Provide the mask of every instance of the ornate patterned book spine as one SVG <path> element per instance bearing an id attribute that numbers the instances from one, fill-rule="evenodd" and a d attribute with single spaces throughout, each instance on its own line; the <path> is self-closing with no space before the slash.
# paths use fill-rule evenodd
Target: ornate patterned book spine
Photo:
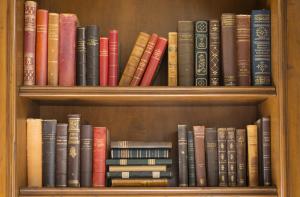
<path id="1" fill-rule="evenodd" d="M 53 86 L 57 86 L 58 84 L 58 63 L 59 43 L 59 14 L 55 13 L 49 13 L 48 30 L 48 85 Z"/>
<path id="2" fill-rule="evenodd" d="M 134 148 L 136 149 L 111 149 L 111 158 L 115 159 L 118 158 L 130 158 L 134 159 L 139 158 L 154 158 L 152 159 L 159 158 L 169 158 L 169 150 L 167 149 L 152 149 L 154 148 L 148 149 L 138 149 Z"/>
<path id="3" fill-rule="evenodd" d="M 236 148 L 236 133 L 235 128 L 227 128 L 227 145 L 228 163 L 228 186 L 236 186 Z"/>
<path id="4" fill-rule="evenodd" d="M 203 20 L 199 21 L 196 21 L 195 24 L 195 85 L 198 86 L 207 86 L 208 84 L 208 40 L 209 42 L 208 37 L 209 26 L 208 21 Z"/>
<path id="5" fill-rule="evenodd" d="M 237 75 L 236 54 L 236 16 L 233 14 L 227 13 L 229 14 L 222 14 L 222 46 L 223 66 L 223 71 L 224 85 L 227 86 L 236 86 L 237 84 Z"/>
<path id="6" fill-rule="evenodd" d="M 187 187 L 188 185 L 188 169 L 187 146 L 187 125 L 178 125 L 178 158 L 179 162 L 178 166 L 179 168 L 179 186 L 182 187 Z"/>
<path id="7" fill-rule="evenodd" d="M 84 27 L 77 27 L 76 38 L 77 36 L 76 45 L 76 85 L 81 86 L 86 86 L 86 66 L 87 62 L 86 58 L 87 53 L 86 48 L 86 28 Z"/>
<path id="8" fill-rule="evenodd" d="M 87 50 L 86 59 L 86 84 L 89 86 L 98 86 L 99 84 L 99 30 L 98 26 L 94 25 L 91 25 L 86 27 L 86 52 Z"/>
<path id="9" fill-rule="evenodd" d="M 267 86 L 271 85 L 271 21 L 270 10 L 252 10 L 251 29 L 251 44 L 252 50 L 251 48 L 252 54 L 252 81 L 253 85 L 258 86 Z"/>
<path id="10" fill-rule="evenodd" d="M 124 166 L 131 165 L 172 165 L 172 159 L 107 159 L 106 161 L 106 165 L 111 165 L 109 166 L 118 165 Z"/>
<path id="11" fill-rule="evenodd" d="M 236 132 L 236 142 L 237 160 L 237 186 L 246 186 L 247 184 L 247 173 L 246 168 L 247 170 L 246 159 L 246 154 L 247 156 L 246 149 L 246 130 L 244 129 L 237 129 Z"/>
<path id="12" fill-rule="evenodd" d="M 249 185 L 250 187 L 257 186 L 258 186 L 258 162 L 257 141 L 258 143 L 257 134 L 257 126 L 255 125 L 247 125 L 247 133 L 248 151 L 248 167 Z"/>
<path id="13" fill-rule="evenodd" d="M 108 53 L 109 45 L 109 39 L 106 37 L 100 37 L 100 41 L 99 46 L 100 46 L 99 53 L 100 73 L 99 72 L 100 80 L 100 86 L 108 86 L 108 82 L 109 68 L 109 51 Z"/>
<path id="14" fill-rule="evenodd" d="M 142 32 L 140 32 L 138 37 L 136 41 L 127 63 L 123 72 L 121 79 L 119 83 L 120 86 L 129 86 L 136 70 L 139 63 L 143 54 L 147 44 L 150 37 L 150 35 L 146 33 Z"/>
<path id="15" fill-rule="evenodd" d="M 91 125 L 81 125 L 80 142 L 80 186 L 83 187 L 91 187 L 92 185 L 92 174 L 93 154 L 93 129 Z"/>
<path id="16" fill-rule="evenodd" d="M 25 86 L 35 85 L 35 56 L 36 36 L 36 15 L 37 5 L 35 1 L 25 1 L 24 14 L 24 59 L 23 61 L 24 67 L 23 66 L 24 71 L 24 77 L 23 82 Z"/>
<path id="17" fill-rule="evenodd" d="M 206 156 L 207 176 L 207 185 L 210 186 L 217 186 L 219 185 L 218 178 L 219 174 L 218 163 L 218 136 L 216 128 L 207 128 L 206 127 L 205 132 Z"/>
<path id="18" fill-rule="evenodd" d="M 170 178 L 172 177 L 172 173 L 171 172 L 155 171 L 152 172 L 148 171 L 142 171 L 132 172 L 134 171 L 129 172 L 123 171 L 125 172 L 108 172 L 107 175 L 108 178 L 117 178 L 122 179 L 147 178 L 157 179 L 164 178 Z"/>
<path id="19" fill-rule="evenodd" d="M 68 130 L 68 187 L 79 187 L 80 185 L 80 115 L 78 114 L 69 114 L 68 117 L 68 123 L 69 121 Z"/>
<path id="20" fill-rule="evenodd" d="M 109 166 L 109 171 L 112 172 L 120 172 L 124 171 L 128 172 L 135 171 L 135 172 L 140 171 L 156 172 L 161 171 L 166 171 L 167 169 L 168 168 L 164 165 L 154 166 L 145 165 L 147 166 Z"/>
<path id="21" fill-rule="evenodd" d="M 109 33 L 109 44 L 108 48 L 109 54 L 108 52 L 109 58 L 109 70 L 108 72 L 109 78 L 108 80 L 109 86 L 116 86 L 118 85 L 119 67 L 119 48 L 118 31 L 116 30 L 111 30 Z"/>
<path id="22" fill-rule="evenodd" d="M 177 70 L 178 68 L 177 63 L 178 65 L 177 56 L 177 49 L 178 47 L 177 42 L 178 36 L 177 32 L 169 32 L 168 37 L 169 42 L 168 47 L 168 86 L 177 86 L 178 84 L 178 77 Z"/>
<path id="23" fill-rule="evenodd" d="M 140 149 L 144 149 L 142 148 L 148 149 L 152 149 L 150 148 L 156 149 L 163 148 L 167 149 L 171 149 L 172 147 L 172 142 L 155 142 L 137 141 L 112 141 L 110 145 L 111 148 L 120 149 L 136 149 L 134 148 Z"/>
<path id="24" fill-rule="evenodd" d="M 56 130 L 57 120 L 43 120 L 42 125 L 42 136 L 43 140 L 42 149 L 43 156 L 42 165 L 43 183 L 43 187 L 55 187 L 55 148 Z"/>
<path id="25" fill-rule="evenodd" d="M 178 24 L 178 57 L 179 85 L 182 86 L 194 86 L 194 25 L 192 21 L 179 21 Z"/>
<path id="26" fill-rule="evenodd" d="M 238 77 L 238 81 L 240 86 L 249 86 L 251 85 L 250 66 L 250 19 L 250 15 L 237 15 L 236 18 L 236 22 L 237 26 L 236 29 L 236 33 L 237 41 L 236 39 L 237 53 L 237 57 Z"/>
<path id="27" fill-rule="evenodd" d="M 210 20 L 209 23 L 209 29 L 210 27 L 209 36 L 209 78 L 210 82 L 209 85 L 212 86 L 220 86 L 221 84 L 221 67 L 220 42 L 220 21 L 218 20 Z"/>
<path id="28" fill-rule="evenodd" d="M 168 186 L 168 179 L 112 179 L 112 187 L 164 187 Z"/>
<path id="29" fill-rule="evenodd" d="M 219 170 L 219 186 L 223 186 L 224 187 L 228 186 L 228 170 L 227 151 L 227 132 L 226 128 L 218 128 L 218 152 Z"/>
<path id="30" fill-rule="evenodd" d="M 196 186 L 196 180 L 195 163 L 195 154 L 194 139 L 194 135 L 193 131 L 188 131 L 187 134 L 188 152 L 188 176 L 189 182 L 188 182 L 190 187 L 192 187 Z"/>
<path id="31" fill-rule="evenodd" d="M 271 140 L 270 121 L 270 117 L 263 117 L 262 120 L 262 134 L 263 138 L 262 141 L 263 145 L 262 150 L 263 160 L 263 185 L 265 186 L 269 186 L 272 184 L 271 167 Z"/>

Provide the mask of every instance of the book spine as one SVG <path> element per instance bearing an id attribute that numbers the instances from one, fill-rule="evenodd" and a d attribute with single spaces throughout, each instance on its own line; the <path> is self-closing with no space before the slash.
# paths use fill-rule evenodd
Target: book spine
<path id="1" fill-rule="evenodd" d="M 59 21 L 60 19 L 59 26 L 59 80 L 59 86 L 74 86 L 75 84 L 76 69 L 75 64 L 75 52 L 76 30 L 77 16 L 73 14 L 60 14 Z"/>
<path id="2" fill-rule="evenodd" d="M 218 178 L 219 174 L 218 163 L 218 134 L 216 128 L 206 128 L 205 130 L 205 134 L 206 156 L 207 176 L 207 185 L 210 186 L 217 186 L 219 185 Z"/>
<path id="3" fill-rule="evenodd" d="M 209 79 L 210 81 L 209 85 L 212 86 L 220 86 L 221 84 L 221 58 L 220 49 L 221 45 L 220 44 L 220 21 L 218 20 L 210 20 L 209 23 L 209 29 L 210 27 L 209 34 Z"/>
<path id="4" fill-rule="evenodd" d="M 194 26 L 192 21 L 179 21 L 178 24 L 178 57 L 179 85 L 182 86 L 194 86 Z"/>
<path id="5" fill-rule="evenodd" d="M 36 15 L 37 5 L 35 1 L 27 1 L 25 2 L 24 11 L 24 52 L 23 67 L 24 73 L 23 84 L 26 86 L 35 85 L 35 56 L 36 36 Z"/>
<path id="6" fill-rule="evenodd" d="M 223 71 L 224 85 L 227 86 L 236 86 L 237 84 L 237 75 L 236 54 L 236 18 L 234 14 L 222 14 L 222 45 L 223 65 Z"/>
<path id="7" fill-rule="evenodd" d="M 257 126 L 255 125 L 247 125 L 247 133 L 248 151 L 248 167 L 249 185 L 250 187 L 257 186 L 258 186 L 258 164 L 257 143 Z"/>
<path id="8" fill-rule="evenodd" d="M 271 85 L 271 21 L 270 10 L 253 10 L 251 20 L 251 38 L 252 64 L 252 81 L 253 85 L 258 86 L 267 86 Z"/>
<path id="9" fill-rule="evenodd" d="M 179 162 L 178 166 L 179 170 L 179 186 L 182 187 L 187 187 L 188 185 L 188 169 L 187 146 L 187 125 L 178 125 L 178 158 Z"/>
<path id="10" fill-rule="evenodd" d="M 258 150 L 258 185 L 262 186 L 263 184 L 263 144 L 262 139 L 263 141 L 262 123 L 262 119 L 258 119 L 255 124 L 256 124 L 258 133 L 257 132 L 258 147 L 257 152 Z"/>
<path id="11" fill-rule="evenodd" d="M 141 83 L 140 82 L 142 79 L 147 67 L 150 60 L 152 54 L 156 45 L 158 39 L 158 35 L 156 34 L 152 34 L 147 45 L 145 50 L 138 65 L 132 80 L 130 84 L 132 86 L 137 86 Z"/>
<path id="12" fill-rule="evenodd" d="M 49 13 L 48 30 L 48 85 L 53 86 L 57 86 L 58 84 L 58 63 L 59 43 L 59 14 L 55 13 Z"/>
<path id="13" fill-rule="evenodd" d="M 91 187 L 92 185 L 92 174 L 93 154 L 93 129 L 91 125 L 81 125 L 80 142 L 80 186 L 83 187 Z"/>
<path id="14" fill-rule="evenodd" d="M 133 165 L 172 165 L 172 159 L 109 159 L 107 160 L 106 161 L 106 165 L 114 166 L 114 165 L 118 166 L 118 165 L 122 166 Z"/>
<path id="15" fill-rule="evenodd" d="M 236 132 L 234 128 L 227 128 L 227 142 L 228 166 L 228 186 L 236 186 L 236 149 Z"/>
<path id="16" fill-rule="evenodd" d="M 168 186 L 168 179 L 112 179 L 112 187 L 163 187 Z"/>
<path id="17" fill-rule="evenodd" d="M 119 67 L 119 47 L 118 32 L 117 30 L 113 30 L 109 32 L 109 44 L 108 49 L 109 63 L 109 67 L 108 76 L 109 74 L 108 82 L 109 86 L 116 86 L 118 85 Z"/>
<path id="18" fill-rule="evenodd" d="M 196 186 L 195 162 L 195 154 L 194 139 L 194 135 L 193 131 L 188 131 L 187 134 L 188 153 L 188 182 L 190 187 L 192 187 Z"/>
<path id="19" fill-rule="evenodd" d="M 107 128 L 103 127 L 94 127 L 94 137 L 93 156 L 93 187 L 105 187 L 106 169 L 105 163 L 106 159 L 106 152 L 107 148 L 106 144 L 107 138 Z"/>
<path id="20" fill-rule="evenodd" d="M 99 30 L 98 26 L 94 25 L 91 25 L 86 27 L 86 52 L 87 50 L 86 57 L 86 84 L 89 86 L 98 86 L 99 84 Z"/>
<path id="21" fill-rule="evenodd" d="M 263 147 L 262 151 L 263 159 L 263 182 L 264 186 L 269 186 L 272 184 L 271 163 L 271 139 L 270 122 L 270 118 L 268 117 L 263 117 L 262 120 L 262 132 L 263 140 L 262 138 Z"/>
<path id="22" fill-rule="evenodd" d="M 68 129 L 68 159 L 67 157 L 68 163 L 68 187 L 79 187 L 80 185 L 80 115 L 78 114 L 69 114 L 68 117 L 68 124 L 69 122 Z"/>
<path id="23" fill-rule="evenodd" d="M 227 151 L 227 132 L 226 128 L 219 128 L 218 131 L 218 152 L 219 170 L 219 186 L 223 186 L 224 187 L 228 186 L 228 170 Z"/>
<path id="24" fill-rule="evenodd" d="M 203 20 L 199 21 L 196 21 L 195 24 L 195 85 L 198 86 L 207 86 L 208 84 L 208 40 L 209 42 L 208 37 L 209 26 L 208 21 Z"/>
<path id="25" fill-rule="evenodd" d="M 111 149 L 111 158 L 115 159 L 116 158 L 133 158 L 131 159 L 140 158 L 169 158 L 169 150 L 167 149 Z"/>
<path id="26" fill-rule="evenodd" d="M 130 179 L 135 178 L 151 178 L 155 179 L 166 178 L 170 178 L 172 177 L 172 173 L 170 172 L 162 172 L 158 171 L 154 172 L 140 171 L 136 172 L 108 172 L 107 175 L 108 178 Z"/>
<path id="27" fill-rule="evenodd" d="M 40 119 L 27 119 L 27 169 L 28 187 L 42 187 L 42 120 Z"/>
<path id="28" fill-rule="evenodd" d="M 141 149 L 145 148 L 146 149 L 150 149 L 152 148 L 157 149 L 161 148 L 170 149 L 172 148 L 172 143 L 170 142 L 153 142 L 135 141 L 112 141 L 110 145 L 112 147 L 110 148 L 119 149 L 135 149 L 133 148 Z"/>
<path id="29" fill-rule="evenodd" d="M 167 169 L 168 168 L 164 165 L 160 166 L 109 166 L 109 171 L 112 172 L 120 172 L 124 171 L 129 172 L 136 171 L 134 172 L 141 171 L 147 171 L 151 172 L 166 171 Z"/>
<path id="30" fill-rule="evenodd" d="M 86 67 L 87 61 L 86 57 L 87 53 L 86 48 L 86 28 L 84 27 L 77 27 L 76 38 L 77 36 L 76 44 L 77 42 L 76 49 L 76 85 L 81 86 L 86 86 Z"/>
<path id="31" fill-rule="evenodd" d="M 178 85 L 177 74 L 177 53 L 178 44 L 177 46 L 178 35 L 177 32 L 169 32 L 168 37 L 169 42 L 168 47 L 168 86 L 176 86 Z"/>
<path id="32" fill-rule="evenodd" d="M 109 54 L 108 50 L 109 46 L 109 39 L 106 37 L 100 37 L 99 45 L 100 47 L 99 51 L 100 55 L 99 53 L 100 73 L 99 72 L 100 80 L 100 86 L 108 86 L 108 82 L 109 68 Z"/>
<path id="33" fill-rule="evenodd" d="M 42 155 L 43 159 L 42 160 L 42 176 L 43 187 L 55 187 L 55 148 L 56 130 L 57 120 L 43 120 L 42 125 Z"/>
<path id="34" fill-rule="evenodd" d="M 128 61 L 126 65 L 120 81 L 119 84 L 121 86 L 129 86 L 136 70 L 139 63 L 143 54 L 150 37 L 150 35 L 146 33 L 142 32 L 140 32 L 135 44 L 131 53 Z"/>
<path id="35" fill-rule="evenodd" d="M 237 186 L 245 186 L 247 185 L 246 174 L 247 176 L 246 167 L 247 169 L 246 162 L 246 130 L 244 129 L 237 129 L 236 132 L 236 142 L 237 160 Z"/>
<path id="36" fill-rule="evenodd" d="M 249 86 L 251 85 L 250 66 L 250 19 L 250 15 L 237 15 L 236 18 L 236 25 L 237 23 L 236 30 L 236 38 L 237 36 L 236 44 L 237 50 L 236 48 L 237 53 L 237 57 L 238 77 L 238 84 L 241 86 Z"/>

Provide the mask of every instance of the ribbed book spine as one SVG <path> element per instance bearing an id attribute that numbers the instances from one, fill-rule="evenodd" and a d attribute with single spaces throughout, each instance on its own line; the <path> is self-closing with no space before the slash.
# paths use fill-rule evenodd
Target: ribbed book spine
<path id="1" fill-rule="evenodd" d="M 169 32 L 168 37 L 168 42 L 169 40 L 168 47 L 168 86 L 177 86 L 178 84 L 178 62 L 177 53 L 178 43 L 177 45 L 178 36 L 177 32 Z"/>
<path id="2" fill-rule="evenodd" d="M 237 129 L 236 132 L 236 142 L 237 160 L 237 186 L 245 186 L 247 185 L 247 181 L 246 177 L 247 173 L 246 156 L 247 155 L 246 150 L 246 130 L 244 129 Z"/>
<path id="3" fill-rule="evenodd" d="M 109 50 L 108 52 L 109 44 L 109 39 L 106 37 L 100 37 L 100 41 L 99 46 L 100 46 L 99 53 L 100 53 L 99 55 L 100 71 L 99 69 L 100 82 L 100 86 L 108 86 L 108 82 L 109 68 Z"/>
<path id="4" fill-rule="evenodd" d="M 248 170 L 249 182 L 249 186 L 253 187 L 254 186 L 258 186 L 258 156 L 257 145 L 258 140 L 257 135 L 257 126 L 255 125 L 247 125 L 247 133 L 248 151 Z"/>
<path id="5" fill-rule="evenodd" d="M 92 185 L 92 176 L 93 156 L 93 129 L 91 125 L 81 125 L 80 142 L 80 186 L 83 187 L 91 187 Z"/>
<path id="6" fill-rule="evenodd" d="M 89 86 L 98 86 L 99 84 L 99 30 L 98 26 L 94 25 L 91 25 L 86 27 L 86 52 L 87 50 L 86 59 L 86 84 Z"/>
<path id="7" fill-rule="evenodd" d="M 76 85 L 81 86 L 86 86 L 86 66 L 87 62 L 86 57 L 87 52 L 86 49 L 86 28 L 84 27 L 77 27 L 76 38 L 77 36 L 76 45 Z"/>
<path id="8" fill-rule="evenodd" d="M 262 132 L 263 140 L 262 138 L 263 147 L 262 151 L 263 159 L 263 185 L 265 186 L 269 186 L 272 184 L 271 161 L 271 137 L 270 118 L 268 117 L 263 117 L 262 120 Z"/>
<path id="9" fill-rule="evenodd" d="M 218 163 L 218 136 L 216 128 L 206 128 L 205 130 L 205 134 L 206 156 L 207 176 L 207 185 L 210 186 L 217 186 L 219 185 L 218 178 L 219 174 Z"/>
<path id="10" fill-rule="evenodd" d="M 169 158 L 169 150 L 167 149 L 111 149 L 111 157 L 112 159 L 121 158 L 133 158 L 131 159 L 140 158 L 154 158 L 152 159 L 159 158 Z"/>
<path id="11" fill-rule="evenodd" d="M 227 151 L 227 132 L 226 128 L 218 128 L 218 153 L 219 171 L 219 186 L 223 186 L 224 187 L 228 186 L 228 170 Z"/>
<path id="12" fill-rule="evenodd" d="M 172 165 L 172 159 L 107 159 L 106 161 L 106 165 L 111 165 L 109 166 L 117 165 L 115 166 L 122 165 L 120 166 L 135 165 Z"/>
<path id="13" fill-rule="evenodd" d="M 163 187 L 168 186 L 168 179 L 112 179 L 112 187 Z"/>
<path id="14" fill-rule="evenodd" d="M 235 128 L 227 128 L 227 145 L 228 163 L 228 186 L 236 186 L 236 148 L 236 133 Z"/>
<path id="15" fill-rule="evenodd" d="M 136 141 L 112 141 L 110 145 L 112 149 L 153 149 L 151 148 L 156 149 L 162 148 L 169 149 L 173 148 L 172 147 L 172 143 L 170 142 L 154 142 Z"/>
<path id="16" fill-rule="evenodd" d="M 209 29 L 210 27 L 209 34 L 209 82 L 210 80 L 209 85 L 212 86 L 220 86 L 221 84 L 221 56 L 220 52 L 221 50 L 220 31 L 220 21 L 218 20 L 210 20 L 209 23 Z"/>
<path id="17" fill-rule="evenodd" d="M 108 48 L 109 54 L 108 52 L 109 60 L 109 66 L 108 76 L 109 74 L 108 82 L 109 86 L 116 86 L 118 85 L 119 73 L 119 42 L 118 31 L 116 30 L 111 30 L 109 33 L 109 43 Z"/>
<path id="18" fill-rule="evenodd" d="M 189 182 L 188 182 L 190 187 L 192 187 L 196 186 L 196 181 L 195 164 L 195 154 L 194 139 L 194 135 L 193 131 L 188 131 L 187 133 L 188 151 L 188 176 Z"/>
<path id="19" fill-rule="evenodd" d="M 178 157 L 179 165 L 178 163 L 179 171 L 179 186 L 182 187 L 187 187 L 188 185 L 188 169 L 187 146 L 187 125 L 178 125 Z"/>
<path id="20" fill-rule="evenodd" d="M 107 175 L 108 178 L 119 178 L 123 179 L 140 178 L 151 178 L 155 179 L 166 178 L 170 178 L 172 177 L 172 173 L 170 172 L 165 172 L 155 171 L 151 172 L 143 171 L 139 171 L 135 172 L 108 172 Z"/>

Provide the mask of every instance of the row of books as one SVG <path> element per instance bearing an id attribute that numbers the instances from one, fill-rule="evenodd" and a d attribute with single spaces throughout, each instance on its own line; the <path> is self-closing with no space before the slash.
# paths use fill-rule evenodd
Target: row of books
<path id="1" fill-rule="evenodd" d="M 211 186 L 269 186 L 272 184 L 271 167 L 271 146 L 270 117 L 263 117 L 257 121 L 255 125 L 247 125 L 247 129 L 223 128 L 205 128 L 205 126 L 193 126 L 193 131 L 188 131 L 187 125 L 178 125 L 178 149 L 179 171 L 179 186 L 196 186 L 200 187 Z"/>

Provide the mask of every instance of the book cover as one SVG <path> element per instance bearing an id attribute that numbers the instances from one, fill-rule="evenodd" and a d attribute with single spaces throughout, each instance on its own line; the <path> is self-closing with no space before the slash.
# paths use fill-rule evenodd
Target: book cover
<path id="1" fill-rule="evenodd" d="M 108 57 L 109 55 L 108 68 L 108 82 L 109 86 L 116 86 L 118 85 L 119 75 L 119 42 L 118 31 L 116 30 L 112 30 L 109 32 Z"/>
<path id="2" fill-rule="evenodd" d="M 236 169 L 237 171 L 236 164 L 236 132 L 235 128 L 227 128 L 227 149 L 228 167 L 228 186 L 236 186 Z"/>
<path id="3" fill-rule="evenodd" d="M 107 159 L 106 161 L 106 165 L 114 166 L 114 165 L 118 166 L 119 165 L 123 166 L 137 165 L 172 165 L 172 159 Z"/>
<path id="4" fill-rule="evenodd" d="M 90 25 L 86 27 L 86 84 L 89 86 L 98 86 L 99 84 L 99 29 L 97 25 Z"/>
<path id="5" fill-rule="evenodd" d="M 114 149 L 136 149 L 134 148 L 141 149 L 160 149 L 160 148 L 171 149 L 172 147 L 172 142 L 155 142 L 137 141 L 112 141 L 110 145 L 111 148 Z"/>
<path id="6" fill-rule="evenodd" d="M 133 172 L 142 171 L 151 171 L 149 172 L 155 171 L 153 172 L 163 171 L 163 172 L 167 170 L 167 167 L 164 165 L 150 166 L 146 165 L 148 166 L 109 166 L 109 172 L 130 172 L 135 171 Z"/>
<path id="7" fill-rule="evenodd" d="M 150 178 L 155 179 L 166 178 L 170 178 L 172 177 L 172 173 L 171 172 L 155 171 L 136 171 L 124 171 L 122 172 L 107 172 L 107 177 L 113 179 L 117 178 L 118 179 L 126 179 L 143 178 Z"/>
<path id="8" fill-rule="evenodd" d="M 257 148 L 258 144 L 257 131 L 257 125 L 247 125 L 247 134 L 248 152 L 248 172 L 249 182 L 249 186 L 253 187 L 254 186 L 258 186 L 258 153 Z"/>
<path id="9" fill-rule="evenodd" d="M 263 138 L 262 141 L 263 145 L 262 154 L 262 158 L 259 159 L 262 159 L 263 167 L 263 185 L 266 186 L 271 186 L 272 182 L 271 163 L 271 132 L 270 121 L 270 117 L 264 117 L 260 120 L 262 120 L 262 134 Z"/>
<path id="10" fill-rule="evenodd" d="M 112 187 L 163 187 L 168 186 L 168 179 L 112 179 Z"/>
<path id="11" fill-rule="evenodd" d="M 188 185 L 188 168 L 187 147 L 187 125 L 178 125 L 178 157 L 179 181 L 179 187 L 187 187 Z"/>
<path id="12" fill-rule="evenodd" d="M 237 129 L 236 132 L 236 143 L 237 161 L 237 186 L 246 186 L 247 184 L 247 174 L 246 155 L 247 157 L 246 148 L 246 130 L 244 129 Z"/>
<path id="13" fill-rule="evenodd" d="M 87 73 L 86 74 L 87 64 L 87 60 L 86 40 L 86 28 L 84 27 L 77 27 L 76 36 L 77 37 L 76 42 L 76 85 L 81 86 L 85 86 L 87 85 L 86 81 L 86 77 Z"/>
<path id="14" fill-rule="evenodd" d="M 218 153 L 219 171 L 219 186 L 223 186 L 224 187 L 228 186 L 228 169 L 227 150 L 227 132 L 226 128 L 218 128 Z"/>
<path id="15" fill-rule="evenodd" d="M 140 149 L 134 148 L 136 149 L 111 149 L 111 158 L 114 159 L 119 158 L 124 159 L 128 158 L 133 159 L 141 158 L 142 159 L 150 158 L 154 159 L 159 158 L 169 158 L 170 155 L 169 152 L 171 150 L 167 149 L 153 149 L 155 148 L 148 149 L 142 148 L 144 149 Z"/>
<path id="16" fill-rule="evenodd" d="M 168 86 L 177 86 L 178 84 L 178 64 L 177 55 L 178 43 L 177 45 L 178 37 L 178 33 L 176 32 L 169 32 L 168 35 L 168 74 Z"/>
<path id="17" fill-rule="evenodd" d="M 192 187 L 196 186 L 196 180 L 195 163 L 195 152 L 194 139 L 194 135 L 193 131 L 188 131 L 187 134 L 188 153 L 188 182 L 190 187 Z"/>
<path id="18" fill-rule="evenodd" d="M 81 125 L 80 140 L 80 186 L 83 187 L 91 187 L 92 185 L 92 180 L 93 160 L 93 130 L 92 125 Z"/>
<path id="19" fill-rule="evenodd" d="M 109 68 L 109 50 L 108 52 L 109 44 L 109 39 L 106 37 L 100 37 L 99 50 L 99 58 L 100 68 L 99 72 L 100 80 L 100 86 L 108 86 L 108 82 Z"/>
<path id="20" fill-rule="evenodd" d="M 212 86 L 220 86 L 221 84 L 221 48 L 220 29 L 220 21 L 218 20 L 210 20 L 209 23 L 209 85 Z"/>
<path id="21" fill-rule="evenodd" d="M 218 136 L 217 129 L 215 128 L 206 128 L 205 131 L 205 136 L 206 156 L 207 176 L 207 185 L 210 186 L 217 186 L 219 185 L 218 176 L 219 178 L 218 159 Z"/>

